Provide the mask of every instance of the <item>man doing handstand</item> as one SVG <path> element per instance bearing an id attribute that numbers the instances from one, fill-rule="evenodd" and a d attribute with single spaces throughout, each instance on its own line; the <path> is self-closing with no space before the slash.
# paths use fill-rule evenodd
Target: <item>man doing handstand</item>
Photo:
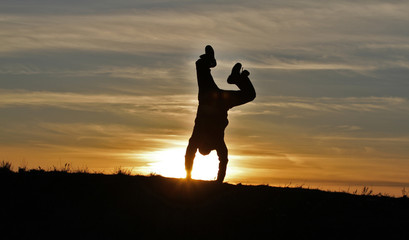
<path id="1" fill-rule="evenodd" d="M 235 64 L 230 75 L 226 81 L 230 84 L 236 84 L 240 90 L 223 90 L 218 88 L 211 74 L 210 68 L 214 68 L 217 65 L 213 48 L 209 45 L 205 47 L 205 52 L 196 62 L 196 68 L 199 91 L 198 96 L 199 104 L 195 121 L 193 132 L 186 150 L 185 161 L 186 179 L 191 179 L 191 173 L 195 156 L 197 149 L 203 155 L 208 155 L 212 150 L 216 150 L 219 158 L 219 168 L 217 178 L 217 182 L 222 183 L 225 177 L 228 160 L 228 151 L 224 139 L 224 131 L 228 123 L 227 114 L 228 110 L 236 106 L 244 104 L 255 99 L 256 95 L 255 90 L 249 78 L 249 73 L 247 70 L 241 71 L 242 66 L 239 62 Z"/>

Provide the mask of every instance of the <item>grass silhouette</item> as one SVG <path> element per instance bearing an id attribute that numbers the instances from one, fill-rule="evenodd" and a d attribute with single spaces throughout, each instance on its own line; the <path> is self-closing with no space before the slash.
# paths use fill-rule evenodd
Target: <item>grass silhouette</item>
<path id="1" fill-rule="evenodd" d="M 49 171 L 40 168 L 31 170 L 21 169 L 17 172 L 12 171 L 11 165 L 3 162 L 0 169 L 1 193 L 1 217 L 3 221 L 0 231 L 2 239 L 54 238 L 97 239 L 255 239 L 263 238 L 284 239 L 296 237 L 304 239 L 364 239 L 384 237 L 391 239 L 401 239 L 407 237 L 409 201 L 407 197 L 397 198 L 370 195 L 370 189 L 364 189 L 360 195 L 300 188 L 243 185 L 219 184 L 209 181 L 201 181 L 166 178 L 158 175 L 144 176 L 134 176 L 119 168 L 115 174 L 109 175 L 84 171 L 72 171 L 69 165 Z"/>

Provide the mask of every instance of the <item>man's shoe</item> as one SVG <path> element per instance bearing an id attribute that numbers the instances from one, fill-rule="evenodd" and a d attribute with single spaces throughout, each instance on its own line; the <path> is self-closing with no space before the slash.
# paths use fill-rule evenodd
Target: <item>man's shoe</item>
<path id="1" fill-rule="evenodd" d="M 240 77 L 240 73 L 242 66 L 242 64 L 240 63 L 236 63 L 233 67 L 230 75 L 227 80 L 228 83 L 231 84 L 235 84 L 239 81 Z"/>
<path id="2" fill-rule="evenodd" d="M 217 64 L 214 54 L 214 52 L 213 48 L 209 45 L 208 44 L 205 48 L 205 54 L 201 55 L 200 58 L 204 60 L 207 64 L 209 68 L 214 68 Z"/>
<path id="3" fill-rule="evenodd" d="M 241 74 L 242 77 L 248 77 L 250 75 L 249 71 L 245 70 L 243 70 Z"/>

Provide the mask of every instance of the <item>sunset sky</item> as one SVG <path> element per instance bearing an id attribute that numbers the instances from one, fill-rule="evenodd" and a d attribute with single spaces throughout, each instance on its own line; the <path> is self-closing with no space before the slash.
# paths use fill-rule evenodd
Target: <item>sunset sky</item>
<path id="1" fill-rule="evenodd" d="M 349 187 L 368 186 L 383 192 L 398 195 L 404 187 L 409 187 L 409 1 L 345 1 L 302 0 L 228 1 L 103 0 L 71 1 L 59 0 L 17 1 L 1 0 L 0 5 L 0 160 L 11 162 L 15 167 L 42 168 L 60 167 L 69 162 L 73 168 L 110 173 L 120 167 L 144 174 L 154 173 L 177 177 L 184 173 L 184 152 L 193 127 L 197 104 L 197 87 L 194 63 L 208 43 L 214 47 L 218 65 L 212 72 L 217 84 L 223 89 L 236 89 L 225 82 L 235 62 L 240 62 L 251 72 L 250 76 L 258 96 L 253 102 L 230 110 L 225 139 L 230 155 L 226 181 L 233 183 L 267 184 L 279 186 L 291 184 L 345 190 Z M 206 157 L 198 157 L 196 178 L 213 179 L 218 172 L 208 165 L 217 166 L 216 154 Z"/>

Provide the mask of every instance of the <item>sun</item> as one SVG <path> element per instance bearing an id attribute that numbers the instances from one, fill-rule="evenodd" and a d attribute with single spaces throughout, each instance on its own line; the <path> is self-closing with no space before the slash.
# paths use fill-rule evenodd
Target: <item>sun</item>
<path id="1" fill-rule="evenodd" d="M 161 175 L 167 177 L 184 178 L 186 175 L 184 163 L 185 148 L 170 148 L 162 150 L 148 153 L 144 156 L 150 161 L 147 171 Z M 208 156 L 204 156 L 197 152 L 194 162 L 192 173 L 192 179 L 209 180 L 215 180 L 217 176 L 219 161 L 216 152 L 212 151 Z"/>

